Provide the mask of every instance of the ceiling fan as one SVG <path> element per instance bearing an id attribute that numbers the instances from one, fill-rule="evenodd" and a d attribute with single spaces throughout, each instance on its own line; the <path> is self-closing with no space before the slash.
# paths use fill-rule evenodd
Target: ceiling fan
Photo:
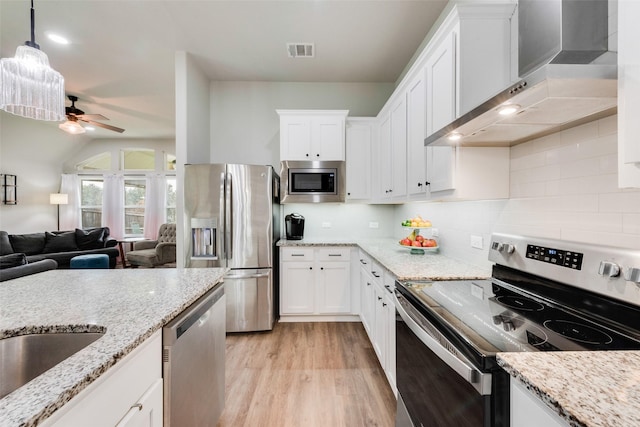
<path id="1" fill-rule="evenodd" d="M 121 133 L 124 132 L 124 129 L 98 122 L 95 120 L 109 120 L 108 118 L 100 114 L 86 114 L 81 110 L 75 107 L 75 102 L 78 101 L 78 96 L 68 95 L 68 99 L 72 102 L 71 106 L 65 107 L 67 120 L 66 122 L 59 125 L 59 128 L 71 134 L 78 134 L 86 132 L 85 128 L 79 123 L 79 121 L 83 122 L 106 129 Z"/>

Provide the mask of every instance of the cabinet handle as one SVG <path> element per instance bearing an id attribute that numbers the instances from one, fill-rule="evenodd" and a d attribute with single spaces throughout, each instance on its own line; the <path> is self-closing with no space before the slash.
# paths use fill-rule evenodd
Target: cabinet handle
<path id="1" fill-rule="evenodd" d="M 307 154 L 305 154 L 306 157 L 310 157 L 309 156 L 308 152 Z"/>
<path id="2" fill-rule="evenodd" d="M 365 265 L 368 263 L 366 262 L 362 259 L 360 259 L 361 264 Z"/>
<path id="3" fill-rule="evenodd" d="M 417 187 L 422 187 L 423 184 L 420 182 L 419 181 L 417 185 L 419 186 Z"/>
<path id="4" fill-rule="evenodd" d="M 382 300 L 382 297 L 377 297 L 379 301 Z"/>
<path id="5" fill-rule="evenodd" d="M 371 286 L 371 283 L 367 282 L 367 286 Z"/>
<path id="6" fill-rule="evenodd" d="M 316 154 L 316 157 L 320 157 L 320 155 L 318 154 Z"/>
<path id="7" fill-rule="evenodd" d="M 314 267 L 309 267 L 310 270 L 314 269 L 312 268 Z"/>
<path id="8" fill-rule="evenodd" d="M 379 278 L 380 276 L 374 271 L 373 270 L 372 274 L 374 277 Z"/>
<path id="9" fill-rule="evenodd" d="M 142 411 L 143 407 L 143 404 L 139 403 L 137 403 L 133 405 L 132 404 L 131 408 L 135 408 L 137 407 L 139 411 Z"/>
<path id="10" fill-rule="evenodd" d="M 385 285 L 386 290 L 390 293 L 394 293 L 393 292 L 390 287 L 389 285 Z"/>
<path id="11" fill-rule="evenodd" d="M 387 305 L 387 304 L 383 302 L 382 305 L 384 307 L 388 306 Z"/>
<path id="12" fill-rule="evenodd" d="M 429 186 L 430 184 L 429 180 L 428 182 L 427 180 L 425 183 L 426 186 Z"/>
<path id="13" fill-rule="evenodd" d="M 319 269 L 324 270 L 324 268 L 322 267 Z"/>
<path id="14" fill-rule="evenodd" d="M 339 254 L 330 254 L 327 256 L 332 257 L 340 257 L 343 255 Z"/>
<path id="15" fill-rule="evenodd" d="M 302 257 L 305 255 L 303 254 L 291 254 L 292 257 Z"/>

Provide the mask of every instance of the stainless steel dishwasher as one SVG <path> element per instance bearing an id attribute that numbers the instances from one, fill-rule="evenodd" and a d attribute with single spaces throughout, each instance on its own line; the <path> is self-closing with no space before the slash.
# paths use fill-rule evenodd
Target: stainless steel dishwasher
<path id="1" fill-rule="evenodd" d="M 226 326 L 224 284 L 219 283 L 163 328 L 163 368 L 164 390 L 164 426 L 182 427 L 187 426 L 216 426 L 224 407 L 225 365 L 225 342 Z"/>

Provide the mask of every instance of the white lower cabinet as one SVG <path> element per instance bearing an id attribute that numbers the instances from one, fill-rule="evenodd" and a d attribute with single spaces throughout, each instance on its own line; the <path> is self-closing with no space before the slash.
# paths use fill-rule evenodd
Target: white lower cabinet
<path id="1" fill-rule="evenodd" d="M 396 381 L 395 318 L 395 307 L 392 293 L 395 285 L 395 276 L 383 268 L 361 250 L 358 257 L 361 264 L 360 286 L 361 290 L 361 319 L 382 368 L 394 393 L 397 394 Z"/>
<path id="2" fill-rule="evenodd" d="M 297 318 L 288 318 L 288 316 L 311 316 L 306 320 L 314 320 L 312 316 L 333 315 L 350 315 L 352 311 L 352 297 L 350 251 L 350 247 L 282 247 L 281 252 L 280 275 L 280 309 L 281 321 L 294 320 L 301 320 Z"/>
<path id="3" fill-rule="evenodd" d="M 549 427 L 566 427 L 570 425 L 548 407 L 538 398 L 528 391 L 525 386 L 515 379 L 511 377 L 510 384 L 510 425 L 516 427 L 538 427 L 542 426 Z"/>
<path id="4" fill-rule="evenodd" d="M 163 400 L 161 331 L 158 331 L 67 403 L 40 425 L 47 427 L 54 426 L 58 427 L 113 426 L 135 426 L 158 427 L 163 426 Z"/>

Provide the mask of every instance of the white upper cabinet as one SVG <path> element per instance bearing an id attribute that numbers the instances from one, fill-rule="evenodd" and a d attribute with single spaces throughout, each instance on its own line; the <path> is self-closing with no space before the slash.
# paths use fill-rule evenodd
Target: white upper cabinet
<path id="1" fill-rule="evenodd" d="M 640 188 L 640 122 L 638 118 L 640 114 L 640 49 L 638 49 L 638 40 L 640 40 L 640 27 L 637 22 L 640 15 L 640 2 L 629 0 L 618 0 L 618 7 L 618 144 L 619 188 L 633 187 Z"/>
<path id="2" fill-rule="evenodd" d="M 345 122 L 348 111 L 342 110 L 276 110 L 280 117 L 280 160 L 297 160 L 322 161 L 327 160 L 336 161 L 345 160 Z"/>
<path id="3" fill-rule="evenodd" d="M 376 125 L 376 118 L 348 118 L 346 125 L 346 199 L 366 201 L 370 200 L 372 196 L 372 177 L 371 173 L 372 155 Z"/>
<path id="4" fill-rule="evenodd" d="M 456 118 L 456 63 L 455 59 L 456 55 L 456 30 L 451 30 L 444 39 L 434 50 L 429 56 L 426 66 L 426 75 L 427 83 L 426 100 L 427 134 L 429 135 L 447 125 Z"/>
<path id="5" fill-rule="evenodd" d="M 515 4 L 460 4 L 456 5 L 444 21 L 427 49 L 427 135 L 434 133 L 505 88 L 516 79 L 516 72 L 512 70 L 511 54 L 513 38 L 511 32 L 511 18 L 515 9 Z"/>
<path id="6" fill-rule="evenodd" d="M 427 191 L 426 166 L 426 149 L 424 145 L 424 140 L 426 136 L 426 95 L 425 72 L 421 71 L 418 75 L 409 85 L 407 89 L 407 191 L 409 196 L 416 199 L 424 197 Z"/>
<path id="7" fill-rule="evenodd" d="M 389 202 L 404 201 L 407 193 L 407 106 L 405 97 L 404 93 L 391 99 L 389 108 L 384 110 L 379 116 L 379 141 L 377 161 L 377 166 L 373 169 L 379 171 L 379 187 L 377 194 L 380 201 Z"/>

